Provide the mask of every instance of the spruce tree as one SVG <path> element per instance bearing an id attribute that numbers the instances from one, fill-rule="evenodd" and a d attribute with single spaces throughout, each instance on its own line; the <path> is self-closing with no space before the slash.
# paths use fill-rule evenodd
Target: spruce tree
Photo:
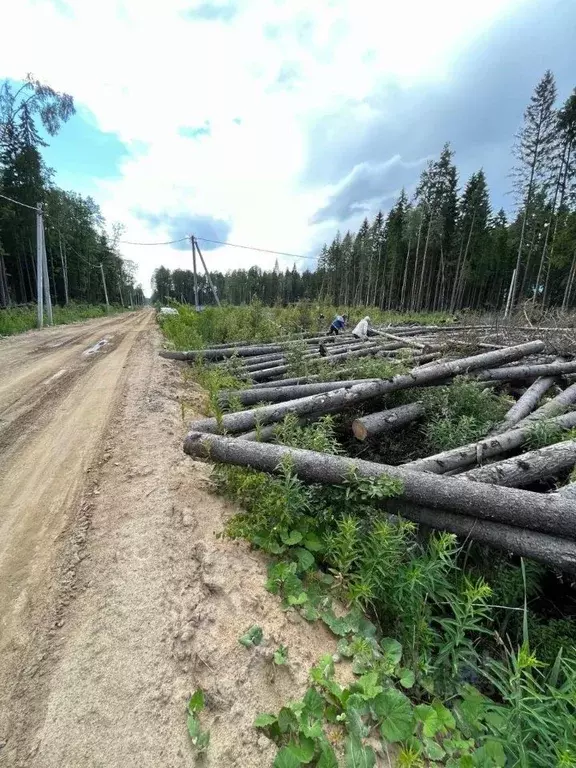
<path id="1" fill-rule="evenodd" d="M 524 255 L 527 223 L 532 213 L 534 195 L 538 188 L 548 188 L 551 182 L 551 170 L 554 153 L 554 146 L 558 136 L 555 110 L 556 90 L 555 80 L 551 71 L 547 70 L 535 89 L 524 115 L 524 123 L 517 137 L 514 152 L 518 164 L 515 170 L 516 181 L 515 188 L 522 210 L 522 215 L 516 262 L 516 287 L 526 284 L 526 274 L 520 279 Z M 513 308 L 518 296 L 517 287 L 511 300 Z"/>

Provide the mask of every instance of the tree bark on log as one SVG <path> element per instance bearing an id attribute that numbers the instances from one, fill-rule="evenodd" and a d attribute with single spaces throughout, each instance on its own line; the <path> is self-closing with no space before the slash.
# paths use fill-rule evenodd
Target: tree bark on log
<path id="1" fill-rule="evenodd" d="M 284 352 L 284 346 L 280 345 L 264 346 L 231 347 L 216 349 L 205 349 L 177 352 L 166 350 L 161 350 L 159 354 L 163 357 L 170 359 L 193 361 L 198 359 L 213 360 L 224 359 L 235 355 L 239 357 L 248 357 L 276 352 L 280 353 Z"/>
<path id="2" fill-rule="evenodd" d="M 519 345 L 424 368 L 414 368 L 409 373 L 396 375 L 390 379 L 364 383 L 345 389 L 334 390 L 330 392 L 238 413 L 224 415 L 219 423 L 215 418 L 204 419 L 191 424 L 191 429 L 201 432 L 228 432 L 233 433 L 251 431 L 257 423 L 264 424 L 282 420 L 287 413 L 302 415 L 315 412 L 322 413 L 334 410 L 334 406 L 339 406 L 343 409 L 350 405 L 399 390 L 428 384 L 435 381 L 446 379 L 473 369 L 515 360 L 541 349 L 543 344 L 540 340 Z M 263 377 L 264 372 L 256 372 L 253 377 Z"/>
<path id="3" fill-rule="evenodd" d="M 188 434 L 184 442 L 184 451 L 192 456 L 202 456 L 215 461 L 254 468 L 269 472 L 276 471 L 283 460 L 289 460 L 295 473 L 304 481 L 330 485 L 339 484 L 353 472 L 362 477 L 377 479 L 383 476 L 398 478 L 403 482 L 402 499 L 413 504 L 451 511 L 473 517 L 568 538 L 576 538 L 576 508 L 573 503 L 556 495 L 536 493 L 454 478 L 443 477 L 392 466 L 277 445 L 252 442 L 193 431 Z"/>
<path id="4" fill-rule="evenodd" d="M 542 478 L 554 476 L 563 469 L 573 467 L 576 463 L 576 439 L 561 442 L 536 450 L 525 453 L 519 456 L 468 471 L 460 476 L 469 480 L 509 487 L 522 487 L 537 481 Z"/>
<path id="5" fill-rule="evenodd" d="M 352 421 L 352 432 L 357 439 L 363 441 L 368 438 L 386 431 L 391 431 L 402 427 L 421 417 L 424 413 L 424 406 L 419 402 L 414 402 L 383 411 L 370 414 Z"/>
<path id="6" fill-rule="evenodd" d="M 332 391 L 341 388 L 348 388 L 357 384 L 377 380 L 375 379 L 354 380 L 313 383 L 286 387 L 276 387 L 229 391 L 220 394 L 218 400 L 221 405 L 225 405 L 233 398 L 243 405 L 254 405 L 260 402 L 279 402 L 293 400 L 311 395 Z"/>
<path id="7" fill-rule="evenodd" d="M 562 497 L 572 500 L 576 501 L 576 482 L 572 482 L 558 489 L 557 493 Z"/>
<path id="8" fill-rule="evenodd" d="M 341 361 L 375 355 L 379 350 L 379 346 L 370 346 L 362 349 L 344 352 L 332 355 L 322 358 L 318 355 L 313 356 L 318 360 L 322 359 L 327 362 L 336 364 Z M 255 381 L 263 381 L 277 376 L 282 375 L 288 371 L 289 365 L 281 365 L 281 366 L 259 369 L 252 371 L 248 371 L 249 376 Z"/>
<path id="9" fill-rule="evenodd" d="M 266 382 L 260 383 L 256 383 L 251 386 L 251 390 L 257 389 L 268 388 L 272 386 L 277 387 L 284 387 L 302 384 L 312 383 L 315 377 L 295 377 L 293 378 L 285 379 L 281 379 L 272 383 Z"/>
<path id="10" fill-rule="evenodd" d="M 576 573 L 576 543 L 569 539 L 548 535 L 517 527 L 424 507 L 404 504 L 400 504 L 398 512 L 403 517 L 419 524 L 453 533 L 463 538 L 469 538 L 502 551 L 509 552 L 517 556 L 529 558 L 570 573 Z"/>
<path id="11" fill-rule="evenodd" d="M 568 387 L 517 424 L 518 427 L 530 426 L 536 422 L 551 418 L 566 412 L 576 401 L 576 383 Z"/>
<path id="12" fill-rule="evenodd" d="M 275 377 L 283 376 L 289 369 L 289 365 L 283 365 L 256 371 L 251 374 L 246 374 L 255 382 L 266 381 Z"/>
<path id="13" fill-rule="evenodd" d="M 511 366 L 478 372 L 475 376 L 481 381 L 492 380 L 500 380 L 505 381 L 509 380 L 534 379 L 543 376 L 557 376 L 576 372 L 576 361 L 568 362 L 557 362 L 539 365 Z"/>
<path id="14" fill-rule="evenodd" d="M 543 377 L 538 379 L 532 384 L 528 388 L 524 393 L 506 414 L 503 422 L 490 432 L 490 435 L 496 435 L 507 431 L 531 413 L 534 409 L 543 395 L 548 391 L 555 381 L 555 377 Z"/>
<path id="15" fill-rule="evenodd" d="M 430 456 L 401 465 L 407 469 L 437 474 L 442 474 L 456 470 L 515 449 L 521 446 L 530 434 L 530 426 L 524 427 L 517 427 L 507 432 Z M 550 419 L 550 423 L 555 424 L 564 429 L 570 429 L 576 427 L 576 411 Z"/>
<path id="16" fill-rule="evenodd" d="M 414 347 L 421 350 L 426 347 L 426 343 L 421 341 L 415 340 L 408 338 L 404 338 L 400 336 L 383 331 L 380 331 L 378 335 L 382 336 L 397 342 L 400 342 L 402 346 L 407 346 Z"/>

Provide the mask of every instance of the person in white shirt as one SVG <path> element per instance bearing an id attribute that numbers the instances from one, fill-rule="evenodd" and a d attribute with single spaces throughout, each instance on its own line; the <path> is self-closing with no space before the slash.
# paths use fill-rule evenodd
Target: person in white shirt
<path id="1" fill-rule="evenodd" d="M 366 316 L 357 324 L 352 333 L 355 338 L 362 339 L 366 339 L 369 334 L 369 329 L 370 317 Z"/>

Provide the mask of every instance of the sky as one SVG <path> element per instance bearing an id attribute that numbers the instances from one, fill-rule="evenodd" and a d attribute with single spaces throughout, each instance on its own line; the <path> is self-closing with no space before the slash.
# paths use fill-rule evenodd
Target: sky
<path id="1" fill-rule="evenodd" d="M 461 183 L 483 166 L 496 208 L 514 209 L 510 191 L 511 146 L 532 91 L 547 67 L 555 73 L 560 100 L 564 100 L 576 85 L 576 0 L 324 0 L 315 3 L 295 0 L 20 0 L 10 6 L 10 26 L 27 34 L 4 35 L 0 53 L 0 78 L 21 79 L 27 72 L 74 96 L 77 113 L 44 151 L 59 186 L 94 196 L 109 224 L 120 221 L 125 227 L 124 240 L 139 244 L 177 240 L 188 235 L 282 251 L 307 258 L 278 257 L 281 267 L 313 268 L 322 243 L 392 205 L 403 186 L 412 193 L 422 170 L 448 140 L 454 148 Z M 138 278 L 149 296 L 152 271 L 161 264 L 171 269 L 192 267 L 188 242 L 159 246 L 122 244 L 122 254 L 138 263 Z M 200 242 L 210 269 L 225 270 L 254 265 L 272 269 L 275 255 Z"/>

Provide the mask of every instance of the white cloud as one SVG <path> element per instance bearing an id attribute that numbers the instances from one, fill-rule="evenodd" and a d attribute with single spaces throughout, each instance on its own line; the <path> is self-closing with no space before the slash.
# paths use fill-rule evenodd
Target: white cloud
<path id="1" fill-rule="evenodd" d="M 122 165 L 120 180 L 100 181 L 98 199 L 107 218 L 125 222 L 127 239 L 140 241 L 168 239 L 168 232 L 152 228 L 134 214 L 137 209 L 158 213 L 209 215 L 232 222 L 230 240 L 302 254 L 318 241 L 319 233 L 308 225 L 311 214 L 327 202 L 331 189 L 303 190 L 297 180 L 306 160 L 305 133 L 309 119 L 351 102 L 351 110 L 369 110 L 362 102 L 383 79 L 407 84 L 450 77 L 450 60 L 469 38 L 521 0 L 410 0 L 375 3 L 371 0 L 331 0 L 316 5 L 302 0 L 238 0 L 236 14 L 229 20 L 202 21 L 189 17 L 184 11 L 202 3 L 183 0 L 98 0 L 21 0 L 11 5 L 10 22 L 13 29 L 26 29 L 25 45 L 20 35 L 5 35 L 0 53 L 0 76 L 18 78 L 30 70 L 59 89 L 70 92 L 93 112 L 101 129 L 116 132 L 133 153 Z M 172 268 L 190 266 L 187 254 L 166 248 L 125 247 L 124 254 L 140 264 L 140 278 L 148 291 L 151 270 L 161 262 Z M 222 270 L 255 263 L 270 267 L 276 257 L 225 248 L 209 253 L 210 264 Z M 193 139 L 179 136 L 179 127 L 203 125 L 208 119 L 212 135 Z"/>

